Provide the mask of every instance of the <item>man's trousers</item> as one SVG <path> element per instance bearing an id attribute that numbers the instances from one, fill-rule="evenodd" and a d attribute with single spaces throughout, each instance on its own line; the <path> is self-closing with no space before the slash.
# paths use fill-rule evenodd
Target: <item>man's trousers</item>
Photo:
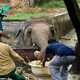
<path id="1" fill-rule="evenodd" d="M 49 64 L 49 68 L 51 75 L 54 80 L 68 80 L 68 69 L 67 69 L 70 64 L 72 64 L 73 60 L 74 62 L 75 56 L 63 56 L 61 57 L 57 55 L 55 55 L 52 59 Z"/>

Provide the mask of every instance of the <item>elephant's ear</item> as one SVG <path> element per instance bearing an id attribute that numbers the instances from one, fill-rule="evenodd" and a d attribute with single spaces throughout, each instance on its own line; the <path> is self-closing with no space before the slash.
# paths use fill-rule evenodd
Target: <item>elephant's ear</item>
<path id="1" fill-rule="evenodd" d="M 51 30 L 52 37 L 55 35 L 57 35 L 57 28 L 53 26 L 50 26 L 50 30 Z"/>
<path id="2" fill-rule="evenodd" d="M 57 33 L 57 28 L 55 26 L 55 30 Z"/>
<path id="3" fill-rule="evenodd" d="M 50 28 L 51 30 L 52 38 L 56 39 L 56 41 L 59 41 L 57 34 L 57 28 L 52 26 Z"/>
<path id="4" fill-rule="evenodd" d="M 22 34 L 22 30 L 21 29 L 16 33 L 15 38 L 17 38 L 18 37 L 21 32 Z"/>
<path id="5" fill-rule="evenodd" d="M 25 32 L 26 29 L 33 23 L 34 19 L 34 17 L 31 17 L 27 19 L 26 20 L 24 23 L 23 31 Z"/>
<path id="6" fill-rule="evenodd" d="M 27 36 L 31 37 L 32 29 L 30 27 L 27 31 Z"/>
<path id="7" fill-rule="evenodd" d="M 25 46 L 24 39 L 24 37 L 23 30 L 19 30 L 16 34 L 14 43 L 16 44 L 14 45 L 21 46 Z"/>

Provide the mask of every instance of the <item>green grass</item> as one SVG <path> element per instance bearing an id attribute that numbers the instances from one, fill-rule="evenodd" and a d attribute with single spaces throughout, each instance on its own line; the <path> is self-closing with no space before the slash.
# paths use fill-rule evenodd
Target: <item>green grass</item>
<path id="1" fill-rule="evenodd" d="M 80 3 L 80 0 L 77 0 L 78 3 Z"/>
<path id="2" fill-rule="evenodd" d="M 45 3 L 42 5 L 36 5 L 37 7 L 44 8 L 48 8 L 59 7 L 60 8 L 61 7 L 65 7 L 65 4 L 63 0 L 59 1 L 53 1 L 55 0 L 52 1 L 47 3 L 43 2 Z"/>
<path id="3" fill-rule="evenodd" d="M 9 12 L 14 12 L 14 15 L 6 15 L 8 16 L 3 19 L 26 19 L 32 17 L 36 17 L 46 16 L 50 17 L 55 15 L 51 15 L 43 13 L 35 12 L 30 12 L 32 11 L 26 12 L 19 11 L 12 9 L 14 10 L 9 10 Z"/>
<path id="4" fill-rule="evenodd" d="M 44 16 L 53 17 L 55 15 L 50 15 L 46 13 L 35 12 L 29 11 L 24 12 L 15 10 L 13 9 L 9 9 L 9 12 L 14 12 L 14 15 L 6 15 L 8 16 L 3 19 L 26 19 L 32 17 L 39 17 Z M 63 0 L 58 1 L 54 1 L 54 0 L 53 1 L 46 3 L 45 3 L 42 5 L 36 5 L 37 7 L 42 8 L 52 8 L 59 7 L 57 8 L 66 7 L 65 4 Z M 80 7 L 80 0 L 77 0 L 77 1 Z"/>
<path id="5" fill-rule="evenodd" d="M 26 19 L 30 17 L 39 17 L 44 16 L 53 17 L 55 15 L 50 15 L 46 13 L 35 12 L 27 11 L 29 12 L 25 11 L 27 12 L 18 11 L 13 9 L 9 9 L 9 12 L 14 12 L 14 15 L 6 15 L 8 16 L 3 19 Z M 57 2 L 55 1 L 50 2 L 46 3 L 45 3 L 42 5 L 41 6 L 37 5 L 38 7 L 43 8 L 47 8 L 60 7 L 65 7 L 65 5 L 63 1 L 64 0 L 58 1 Z"/>
<path id="6" fill-rule="evenodd" d="M 77 0 L 77 2 L 80 8 L 80 0 Z"/>
<path id="7" fill-rule="evenodd" d="M 66 7 L 64 1 L 63 0 L 57 1 L 53 0 L 53 1 L 47 3 L 43 2 L 45 3 L 42 5 L 36 5 L 37 7 L 44 8 L 51 8 L 56 7 L 61 8 L 62 7 Z M 80 5 L 80 0 L 77 0 L 79 7 Z"/>

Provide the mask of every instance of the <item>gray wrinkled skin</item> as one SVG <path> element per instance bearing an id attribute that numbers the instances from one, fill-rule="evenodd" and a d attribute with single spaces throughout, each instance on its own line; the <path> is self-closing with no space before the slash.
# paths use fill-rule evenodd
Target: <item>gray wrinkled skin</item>
<path id="1" fill-rule="evenodd" d="M 37 58 L 38 59 L 42 60 L 45 50 L 45 49 L 48 45 L 48 40 L 51 38 L 56 39 L 58 42 L 57 32 L 56 28 L 53 23 L 53 18 L 45 17 L 43 17 L 37 18 L 32 17 L 26 20 L 24 25 L 25 25 L 23 28 L 23 30 L 19 31 L 18 35 L 16 36 L 15 43 L 17 45 L 21 45 L 25 46 L 26 44 L 27 47 L 31 47 L 34 43 L 35 45 L 33 46 L 38 46 L 40 49 L 40 53 Z"/>

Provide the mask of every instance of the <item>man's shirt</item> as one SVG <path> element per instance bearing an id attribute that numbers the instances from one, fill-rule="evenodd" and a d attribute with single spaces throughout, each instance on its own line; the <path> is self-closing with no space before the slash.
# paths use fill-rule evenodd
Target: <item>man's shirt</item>
<path id="1" fill-rule="evenodd" d="M 1 21 L 1 18 L 0 20 L 0 30 L 4 30 L 3 29 Z"/>
<path id="2" fill-rule="evenodd" d="M 69 47 L 63 44 L 63 43 L 58 42 L 54 42 L 52 43 L 48 46 L 47 47 L 45 51 L 45 54 L 47 54 L 51 53 L 55 55 L 66 56 L 70 55 L 75 56 L 75 54 L 73 50 Z"/>
<path id="3" fill-rule="evenodd" d="M 23 63 L 21 60 L 23 59 L 14 51 L 10 48 L 8 44 L 5 44 L 0 42 L 0 76 L 5 75 L 9 73 L 15 69 L 15 64 L 13 60 L 13 59 L 21 63 Z"/>

